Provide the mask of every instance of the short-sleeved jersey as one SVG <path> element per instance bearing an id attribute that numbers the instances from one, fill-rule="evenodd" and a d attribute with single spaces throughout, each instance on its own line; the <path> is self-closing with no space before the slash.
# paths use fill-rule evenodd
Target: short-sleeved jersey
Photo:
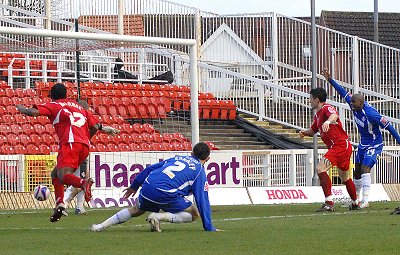
<path id="1" fill-rule="evenodd" d="M 372 106 L 365 100 L 363 109 L 356 111 L 353 110 L 354 120 L 358 128 L 360 135 L 361 140 L 358 146 L 362 148 L 371 147 L 378 147 L 383 144 L 383 140 L 380 128 L 386 129 L 391 123 L 383 116 Z M 329 81 L 333 86 L 345 100 L 352 109 L 351 98 L 352 100 L 352 94 L 348 92 L 334 80 L 330 79 Z"/>
<path id="2" fill-rule="evenodd" d="M 322 107 L 316 114 L 314 117 L 314 120 L 311 127 L 314 132 L 320 132 L 321 138 L 328 148 L 332 148 L 334 145 L 347 140 L 348 136 L 344 129 L 339 118 L 336 123 L 330 125 L 330 129 L 326 132 L 322 132 L 322 126 L 325 121 L 327 121 L 331 114 L 338 114 L 335 108 L 329 104 L 325 103 Z"/>
<path id="3" fill-rule="evenodd" d="M 177 156 L 164 161 L 150 166 L 145 169 L 136 177 L 131 186 L 133 189 L 137 190 L 139 186 L 143 184 L 143 190 L 147 185 L 151 185 L 158 193 L 149 199 L 162 203 L 164 199 L 169 199 L 178 196 L 187 196 L 193 194 L 203 223 L 203 228 L 206 230 L 214 230 L 211 220 L 211 213 L 210 204 L 208 196 L 208 184 L 205 172 L 204 167 L 199 160 L 191 156 Z"/>
<path id="4" fill-rule="evenodd" d="M 380 128 L 385 128 L 391 123 L 387 119 L 378 112 L 375 108 L 365 101 L 363 109 L 357 111 L 353 111 L 354 119 L 359 131 L 361 140 L 358 147 L 365 148 L 363 147 L 378 146 L 383 145 L 383 140 Z M 352 94 L 348 93 L 345 98 L 346 102 L 351 106 L 351 100 Z"/>
<path id="5" fill-rule="evenodd" d="M 34 107 L 38 109 L 40 114 L 48 117 L 54 127 L 59 140 L 59 145 L 70 143 L 82 143 L 90 146 L 89 138 L 90 139 L 89 127 L 94 126 L 98 122 L 93 116 L 90 112 L 86 111 L 83 107 L 76 102 L 71 100 L 65 99 L 61 99 L 44 104 L 36 105 Z"/>

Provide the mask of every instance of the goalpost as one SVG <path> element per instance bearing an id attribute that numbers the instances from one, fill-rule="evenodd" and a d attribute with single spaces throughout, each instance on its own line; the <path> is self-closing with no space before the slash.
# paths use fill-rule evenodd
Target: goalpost
<path id="1" fill-rule="evenodd" d="M 103 124 L 118 127 L 128 128 L 126 136 L 111 140 L 110 144 L 125 143 L 130 146 L 131 141 L 126 141 L 127 137 L 133 140 L 141 139 L 152 143 L 153 135 L 133 128 L 145 124 L 163 139 L 162 134 L 178 134 L 193 145 L 199 141 L 198 71 L 197 66 L 197 40 L 148 37 L 108 34 L 101 34 L 7 27 L 0 27 L 0 54 L 4 54 L 9 62 L 7 67 L 0 66 L 1 71 L 7 70 L 7 86 L 3 81 L 2 90 L 25 93 L 21 99 L 13 99 L 12 106 L 19 103 L 29 106 L 45 100 L 52 83 L 63 82 L 69 90 L 69 97 L 75 99 L 79 93 L 82 99 L 88 101 L 90 108 L 100 119 Z M 11 133 L 0 129 L 0 136 L 7 138 L 2 144 L 11 150 L 22 150 L 8 153 L 0 153 L 0 209 L 40 208 L 53 206 L 52 199 L 42 202 L 35 201 L 31 194 L 36 185 L 43 184 L 51 187 L 50 172 L 55 163 L 55 156 L 37 152 L 32 156 L 27 147 L 36 143 L 37 147 L 43 142 L 56 151 L 49 144 L 49 139 L 53 141 L 53 145 L 57 143 L 51 129 L 43 119 L 19 116 L 18 112 L 6 112 L 14 122 L 2 124 L 19 126 L 19 133 L 14 136 L 17 141 L 11 141 Z M 96 142 L 102 144 L 107 137 L 97 134 L 90 155 L 90 175 L 94 179 L 92 207 L 125 206 L 133 204 L 133 200 L 121 200 L 121 191 L 130 184 L 136 174 L 148 165 L 173 156 L 178 153 L 184 155 L 190 153 L 187 147 L 181 147 L 157 150 L 149 147 L 142 148 L 139 142 L 137 149 L 120 149 L 103 151 L 95 146 Z M 100 113 L 104 111 L 110 112 L 112 107 L 123 97 L 133 99 L 141 96 L 151 98 L 168 98 L 170 103 L 168 112 L 162 116 L 146 118 L 131 116 L 127 105 L 123 105 L 127 112 L 112 116 Z M 85 56 L 80 62 L 84 66 L 81 81 L 80 92 L 76 93 L 76 76 L 66 75 L 66 71 L 74 67 L 74 51 L 84 52 Z M 117 64 L 116 57 L 122 58 L 127 71 L 138 76 L 137 81 L 116 81 L 112 68 Z M 174 78 L 173 84 L 149 79 L 162 66 L 172 71 Z M 25 128 L 41 122 L 46 129 L 41 135 L 36 128 L 31 132 Z M 41 140 L 23 142 L 21 139 L 32 139 L 38 135 Z M 54 64 L 57 68 L 50 68 L 49 62 Z M 182 98 L 189 91 L 190 98 Z M 106 107 L 100 109 L 98 102 Z M 185 103 L 187 108 L 182 108 Z"/>

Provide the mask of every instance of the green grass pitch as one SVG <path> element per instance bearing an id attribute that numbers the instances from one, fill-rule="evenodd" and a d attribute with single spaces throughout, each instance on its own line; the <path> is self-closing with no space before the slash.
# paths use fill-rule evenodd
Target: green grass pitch
<path id="1" fill-rule="evenodd" d="M 49 223 L 50 210 L 16 211 L 0 211 L 0 254 L 94 254 L 98 255 L 103 254 L 208 254 L 319 254 L 400 254 L 400 215 L 389 215 L 394 208 L 400 206 L 400 202 L 370 202 L 371 207 L 358 211 L 351 211 L 339 205 L 334 213 L 315 213 L 320 204 L 284 205 L 217 206 L 212 207 L 213 213 L 214 225 L 225 232 L 203 232 L 201 222 L 182 224 L 162 223 L 162 233 L 150 233 L 148 224 L 145 220 L 145 215 L 132 219 L 126 223 L 109 228 L 104 232 L 94 233 L 87 230 L 92 223 L 98 223 L 115 213 L 119 209 L 102 209 L 90 210 L 88 215 L 76 216 L 70 208 L 70 217 L 64 217 L 57 223 Z"/>

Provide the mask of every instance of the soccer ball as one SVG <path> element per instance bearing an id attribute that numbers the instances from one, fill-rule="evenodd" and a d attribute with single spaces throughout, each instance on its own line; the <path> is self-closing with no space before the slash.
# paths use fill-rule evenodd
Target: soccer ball
<path id="1" fill-rule="evenodd" d="M 37 185 L 34 190 L 34 197 L 39 201 L 44 201 L 49 197 L 51 193 L 48 187 L 44 185 Z"/>

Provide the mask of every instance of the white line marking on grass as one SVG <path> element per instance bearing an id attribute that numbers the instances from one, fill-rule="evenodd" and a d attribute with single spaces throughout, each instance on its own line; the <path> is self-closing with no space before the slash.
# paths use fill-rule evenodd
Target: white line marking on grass
<path id="1" fill-rule="evenodd" d="M 368 211 L 362 211 L 336 212 L 318 213 L 306 214 L 278 215 L 266 216 L 246 217 L 234 218 L 216 219 L 212 220 L 215 222 L 222 221 L 237 221 L 252 220 L 271 219 L 294 218 L 306 217 L 325 216 L 333 215 L 337 216 L 342 215 L 357 214 L 380 213 L 378 212 L 392 211 L 390 210 L 370 210 Z M 89 230 L 89 226 L 84 228 L 80 228 L 72 227 L 74 228 L 64 227 L 9 227 L 11 228 L 4 227 L 0 227 L 0 231 L 3 230 Z M 137 224 L 133 225 L 127 224 L 122 225 L 122 223 L 112 227 L 124 228 L 143 227 L 149 226 L 147 224 Z"/>

